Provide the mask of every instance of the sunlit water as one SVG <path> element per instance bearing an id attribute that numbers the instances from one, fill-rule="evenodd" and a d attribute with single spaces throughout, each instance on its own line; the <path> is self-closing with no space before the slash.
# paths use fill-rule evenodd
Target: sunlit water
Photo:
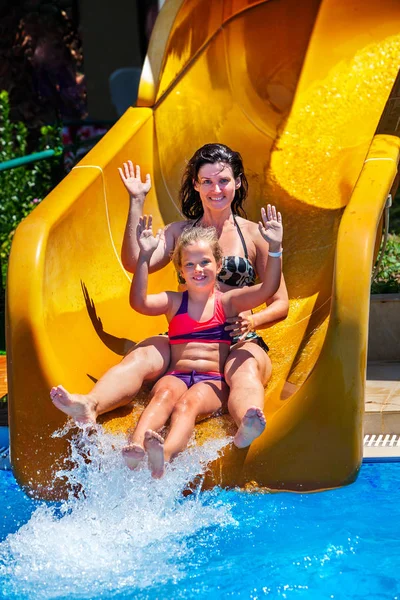
<path id="1" fill-rule="evenodd" d="M 124 440 L 101 434 L 84 436 L 71 447 L 77 468 L 67 474 L 70 481 L 81 484 L 83 492 L 57 505 L 29 500 L 18 487 L 10 472 L 0 473 L 2 496 L 0 515 L 0 596 L 8 599 L 87 598 L 191 599 L 220 598 L 344 598 L 400 599 L 400 563 L 398 545 L 400 530 L 400 463 L 364 465 L 357 483 L 339 490 L 315 494 L 269 494 L 219 490 L 183 495 L 188 482 L 216 455 L 225 441 L 212 442 L 200 448 L 194 447 L 175 461 L 161 481 L 152 480 L 145 465 L 136 472 L 129 471 L 123 464 L 119 450 Z M 90 451 L 91 463 L 83 459 Z"/>

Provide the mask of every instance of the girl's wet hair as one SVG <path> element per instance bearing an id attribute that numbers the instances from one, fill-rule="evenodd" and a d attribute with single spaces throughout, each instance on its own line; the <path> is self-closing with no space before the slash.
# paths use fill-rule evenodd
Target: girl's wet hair
<path id="1" fill-rule="evenodd" d="M 184 216 L 189 219 L 199 219 L 204 213 L 199 193 L 194 188 L 194 181 L 198 181 L 198 173 L 200 168 L 205 164 L 210 164 L 221 163 L 231 168 L 235 179 L 240 178 L 241 182 L 241 186 L 235 191 L 235 195 L 231 205 L 232 213 L 246 218 L 247 216 L 242 206 L 247 196 L 248 188 L 248 183 L 244 171 L 242 159 L 241 155 L 237 152 L 222 144 L 213 143 L 207 144 L 198 149 L 189 161 L 183 175 L 179 195 L 181 206 L 181 210 Z"/>
<path id="2" fill-rule="evenodd" d="M 183 249 L 192 244 L 203 241 L 209 244 L 217 265 L 222 263 L 223 254 L 222 249 L 219 243 L 217 232 L 215 227 L 194 227 L 190 226 L 184 229 L 177 242 L 171 257 L 177 271 L 181 270 L 182 262 L 182 255 Z"/>

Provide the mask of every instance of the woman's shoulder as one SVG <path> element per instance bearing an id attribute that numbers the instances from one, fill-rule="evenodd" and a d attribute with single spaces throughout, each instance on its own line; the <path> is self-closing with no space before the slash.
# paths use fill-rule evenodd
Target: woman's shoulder
<path id="1" fill-rule="evenodd" d="M 181 231 L 187 227 L 192 226 L 194 222 L 195 221 L 189 220 L 183 220 L 181 221 L 175 221 L 167 225 L 167 227 L 176 229 Z"/>
<path id="2" fill-rule="evenodd" d="M 256 223 L 248 219 L 239 216 L 235 216 L 235 219 L 238 225 L 243 233 L 247 233 L 252 236 L 253 236 L 258 233 L 259 233 L 259 228 L 258 223 Z"/>
<path id="3" fill-rule="evenodd" d="M 182 221 L 176 221 L 169 224 L 165 226 L 165 231 L 171 234 L 176 238 L 180 236 L 184 229 L 192 224 L 192 221 L 184 220 Z"/>
<path id="4" fill-rule="evenodd" d="M 236 220 L 244 237 L 250 251 L 252 245 L 256 252 L 263 252 L 268 249 L 268 245 L 261 234 L 259 228 L 259 223 L 240 217 L 236 217 Z"/>

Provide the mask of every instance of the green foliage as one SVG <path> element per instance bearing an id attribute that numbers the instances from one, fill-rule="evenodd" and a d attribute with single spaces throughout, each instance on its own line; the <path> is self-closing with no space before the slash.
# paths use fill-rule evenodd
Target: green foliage
<path id="1" fill-rule="evenodd" d="M 377 276 L 371 286 L 371 291 L 373 294 L 394 293 L 400 293 L 400 235 L 389 234 L 386 248 Z"/>
<path id="2" fill-rule="evenodd" d="M 2 267 L 2 286 L 5 286 L 5 274 L 13 236 L 18 225 L 43 199 L 51 190 L 54 186 L 54 167 L 60 160 L 59 156 L 62 152 L 60 127 L 44 126 L 40 130 L 38 146 L 34 151 L 40 151 L 50 149 L 58 149 L 54 157 L 0 172 L 0 260 Z M 7 161 L 27 154 L 28 140 L 28 131 L 25 125 L 20 122 L 14 123 L 10 121 L 10 105 L 7 91 L 0 91 L 0 162 Z"/>
<path id="3" fill-rule="evenodd" d="M 400 233 L 400 186 L 394 198 L 392 206 L 390 209 L 390 217 L 389 224 L 391 233 L 398 234 Z"/>

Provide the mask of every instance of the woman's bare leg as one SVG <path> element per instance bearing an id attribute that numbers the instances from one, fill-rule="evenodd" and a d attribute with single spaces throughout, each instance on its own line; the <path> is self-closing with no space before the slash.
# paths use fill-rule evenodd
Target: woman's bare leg
<path id="1" fill-rule="evenodd" d="M 134 430 L 128 437 L 128 444 L 122 450 L 124 461 L 130 469 L 135 469 L 144 456 L 144 442 L 146 431 L 151 430 L 159 430 L 166 424 L 178 400 L 187 390 L 187 386 L 180 380 L 173 376 L 168 375 L 163 377 L 156 383 L 151 392 L 150 401 L 144 410 Z"/>
<path id="2" fill-rule="evenodd" d="M 229 394 L 226 383 L 213 381 L 209 382 L 205 381 L 194 385 L 183 394 L 176 403 L 171 414 L 171 427 L 165 442 L 158 440 L 159 436 L 154 436 L 154 431 L 148 430 L 145 435 L 145 448 L 147 452 L 153 477 L 160 478 L 164 472 L 164 463 L 169 461 L 176 455 L 185 450 L 192 435 L 197 417 L 209 415 L 219 410 Z"/>
<path id="3" fill-rule="evenodd" d="M 225 377 L 230 389 L 228 404 L 228 411 L 239 428 L 234 438 L 234 444 L 238 447 L 248 447 L 254 439 L 262 433 L 266 424 L 263 413 L 264 401 L 264 387 L 270 378 L 272 371 L 271 361 L 263 349 L 253 342 L 241 342 L 232 349 L 226 362 L 225 369 Z"/>
<path id="4" fill-rule="evenodd" d="M 168 338 L 164 336 L 154 336 L 136 345 L 122 361 L 107 371 L 98 381 L 89 394 L 84 395 L 71 393 L 61 386 L 52 388 L 50 396 L 55 406 L 78 422 L 95 422 L 99 415 L 129 403 L 139 391 L 144 381 L 157 379 L 167 370 L 170 360 L 170 347 Z"/>

